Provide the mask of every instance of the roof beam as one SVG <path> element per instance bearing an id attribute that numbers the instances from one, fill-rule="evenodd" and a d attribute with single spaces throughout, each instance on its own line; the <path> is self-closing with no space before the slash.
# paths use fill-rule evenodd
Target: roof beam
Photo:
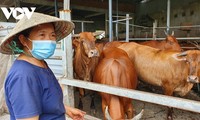
<path id="1" fill-rule="evenodd" d="M 24 3 L 37 4 L 46 6 L 50 6 L 54 7 L 55 6 L 54 1 L 38 0 L 19 0 Z M 58 2 L 58 7 L 63 7 L 63 3 L 62 2 Z M 36 7 L 36 9 L 37 9 L 37 8 Z"/>
<path id="2" fill-rule="evenodd" d="M 93 13 L 95 14 L 91 14 L 84 17 L 87 18 L 88 18 L 101 15 L 106 13 Z"/>
<path id="3" fill-rule="evenodd" d="M 92 8 L 108 10 L 108 0 L 102 0 L 104 1 L 96 0 L 71 0 L 71 6 L 73 7 L 77 7 L 75 8 L 80 7 L 81 7 L 81 6 L 88 9 L 88 8 Z M 118 11 L 124 12 L 133 13 L 134 11 L 135 6 L 131 4 L 125 3 L 121 3 L 119 4 L 118 5 Z M 113 2 L 113 10 L 116 10 L 116 2 Z"/>
<path id="4" fill-rule="evenodd" d="M 108 10 L 108 0 L 71 0 L 70 3 L 71 10 L 72 9 L 85 10 L 97 12 L 101 12 L 106 13 Z M 121 13 L 134 13 L 135 9 L 135 5 L 134 4 L 126 3 L 118 3 L 118 12 Z M 112 4 L 113 2 L 113 12 L 116 12 L 116 2 L 113 1 Z M 58 0 L 59 3 L 63 2 L 63 0 Z M 46 0 L 49 1 L 55 1 L 53 0 Z"/>

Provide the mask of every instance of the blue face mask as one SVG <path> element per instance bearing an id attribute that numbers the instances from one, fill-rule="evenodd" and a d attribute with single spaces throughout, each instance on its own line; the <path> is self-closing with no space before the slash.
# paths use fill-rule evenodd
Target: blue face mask
<path id="1" fill-rule="evenodd" d="M 56 41 L 48 40 L 31 40 L 28 38 L 32 43 L 32 50 L 29 49 L 29 50 L 34 58 L 38 59 L 39 60 L 47 59 L 48 58 L 52 56 L 53 55 L 56 48 Z"/>

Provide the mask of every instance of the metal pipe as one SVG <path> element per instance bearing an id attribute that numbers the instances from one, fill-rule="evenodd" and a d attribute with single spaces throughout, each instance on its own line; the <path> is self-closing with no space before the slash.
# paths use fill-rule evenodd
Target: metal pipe
<path id="1" fill-rule="evenodd" d="M 57 2 L 58 4 L 57 0 L 54 0 L 54 6 L 55 4 L 54 8 L 55 6 L 55 17 L 58 17 L 58 6 Z"/>
<path id="2" fill-rule="evenodd" d="M 146 27 L 138 25 L 130 24 L 129 25 L 129 26 L 142 28 L 146 29 L 147 28 L 152 28 L 150 27 Z M 125 25 L 127 23 L 119 22 L 117 23 Z"/>
<path id="3" fill-rule="evenodd" d="M 79 22 L 90 23 L 94 23 L 94 21 L 88 21 L 76 20 L 72 20 L 72 22 Z"/>
<path id="4" fill-rule="evenodd" d="M 168 0 L 167 3 L 167 32 L 169 35 L 170 23 L 170 0 Z"/>
<path id="5" fill-rule="evenodd" d="M 156 32 L 157 32 L 155 28 L 157 27 L 157 20 L 155 20 L 153 24 L 153 37 L 154 41 L 156 38 Z"/>
<path id="6" fill-rule="evenodd" d="M 84 22 L 81 22 L 81 32 L 84 32 Z"/>
<path id="7" fill-rule="evenodd" d="M 193 25 L 191 26 L 177 26 L 169 27 L 170 28 L 186 28 L 184 27 L 189 28 L 187 27 L 193 28 L 200 27 L 200 25 Z M 157 27 L 156 28 L 156 29 L 161 28 L 165 29 L 166 28 L 168 27 Z"/>
<path id="8" fill-rule="evenodd" d="M 115 19 L 117 20 L 116 25 L 116 34 L 115 34 L 117 41 L 118 39 L 118 17 Z M 117 16 L 119 15 L 118 12 L 118 0 L 116 0 L 116 10 L 117 14 L 116 12 Z"/>
<path id="9" fill-rule="evenodd" d="M 115 23 L 128 20 L 132 19 L 130 16 L 129 18 L 125 17 L 127 18 L 123 19 L 112 21 L 113 23 L 117 22 Z"/>
<path id="10" fill-rule="evenodd" d="M 200 40 L 200 37 L 183 37 L 181 38 L 175 38 L 178 40 Z M 129 38 L 129 42 L 131 40 L 152 40 L 152 38 Z M 164 40 L 166 38 L 156 38 L 156 40 Z"/>
<path id="11" fill-rule="evenodd" d="M 113 41 L 113 37 L 112 28 L 112 0 L 109 0 L 109 42 Z"/>
<path id="12" fill-rule="evenodd" d="M 166 106 L 172 107 L 193 112 L 200 113 L 200 102 L 198 101 L 191 100 L 175 97 L 163 95 L 153 93 L 145 92 L 137 90 L 128 89 L 126 88 L 122 88 L 114 86 L 99 84 L 91 82 L 87 82 L 82 80 L 77 80 L 73 79 L 63 78 L 64 79 L 60 80 L 60 83 L 63 84 L 71 86 L 79 87 L 87 89 L 96 91 L 103 92 L 115 95 L 126 97 L 133 99 L 156 104 Z"/>
<path id="13" fill-rule="evenodd" d="M 129 14 L 126 14 L 126 19 L 127 17 L 126 22 L 126 42 L 129 42 L 129 21 L 128 17 L 129 19 Z"/>
<path id="14" fill-rule="evenodd" d="M 118 40 L 118 22 L 116 22 L 115 27 L 115 32 L 116 40 Z"/>

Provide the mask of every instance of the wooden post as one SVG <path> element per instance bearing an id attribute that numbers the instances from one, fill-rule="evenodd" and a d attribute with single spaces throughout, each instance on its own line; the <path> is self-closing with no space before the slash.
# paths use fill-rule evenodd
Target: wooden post
<path id="1" fill-rule="evenodd" d="M 73 78 L 73 59 L 72 61 L 73 57 L 72 44 L 72 39 L 70 38 L 72 38 L 71 34 L 69 35 L 65 38 L 64 37 L 64 41 L 63 39 L 61 44 L 62 48 L 63 52 L 64 50 L 63 61 L 63 66 L 65 77 L 69 78 Z M 64 102 L 64 104 L 67 104 L 69 106 L 74 107 L 74 92 L 73 87 L 69 86 L 63 85 Z M 70 0 L 64 0 L 64 10 L 63 10 L 59 12 L 60 14 L 60 18 L 63 19 L 70 21 L 71 21 L 71 12 L 69 8 L 70 4 Z"/>

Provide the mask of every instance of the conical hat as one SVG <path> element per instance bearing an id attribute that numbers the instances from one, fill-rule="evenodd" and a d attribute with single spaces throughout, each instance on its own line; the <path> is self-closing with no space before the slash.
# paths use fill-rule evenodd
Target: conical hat
<path id="1" fill-rule="evenodd" d="M 63 20 L 59 18 L 47 15 L 40 13 L 34 12 L 29 20 L 25 15 L 19 22 L 18 21 L 14 29 L 6 36 L 5 37 L 2 41 L 2 42 L 0 46 L 0 52 L 4 54 L 13 54 L 13 52 L 9 46 L 11 43 L 15 38 L 17 34 L 27 29 L 41 24 L 48 23 L 53 23 L 55 27 L 55 32 L 57 37 L 57 41 L 61 40 L 62 39 L 71 33 L 75 26 L 74 25 L 72 22 L 65 20 Z M 20 44 L 19 40 L 15 41 L 19 43 L 16 44 Z"/>

